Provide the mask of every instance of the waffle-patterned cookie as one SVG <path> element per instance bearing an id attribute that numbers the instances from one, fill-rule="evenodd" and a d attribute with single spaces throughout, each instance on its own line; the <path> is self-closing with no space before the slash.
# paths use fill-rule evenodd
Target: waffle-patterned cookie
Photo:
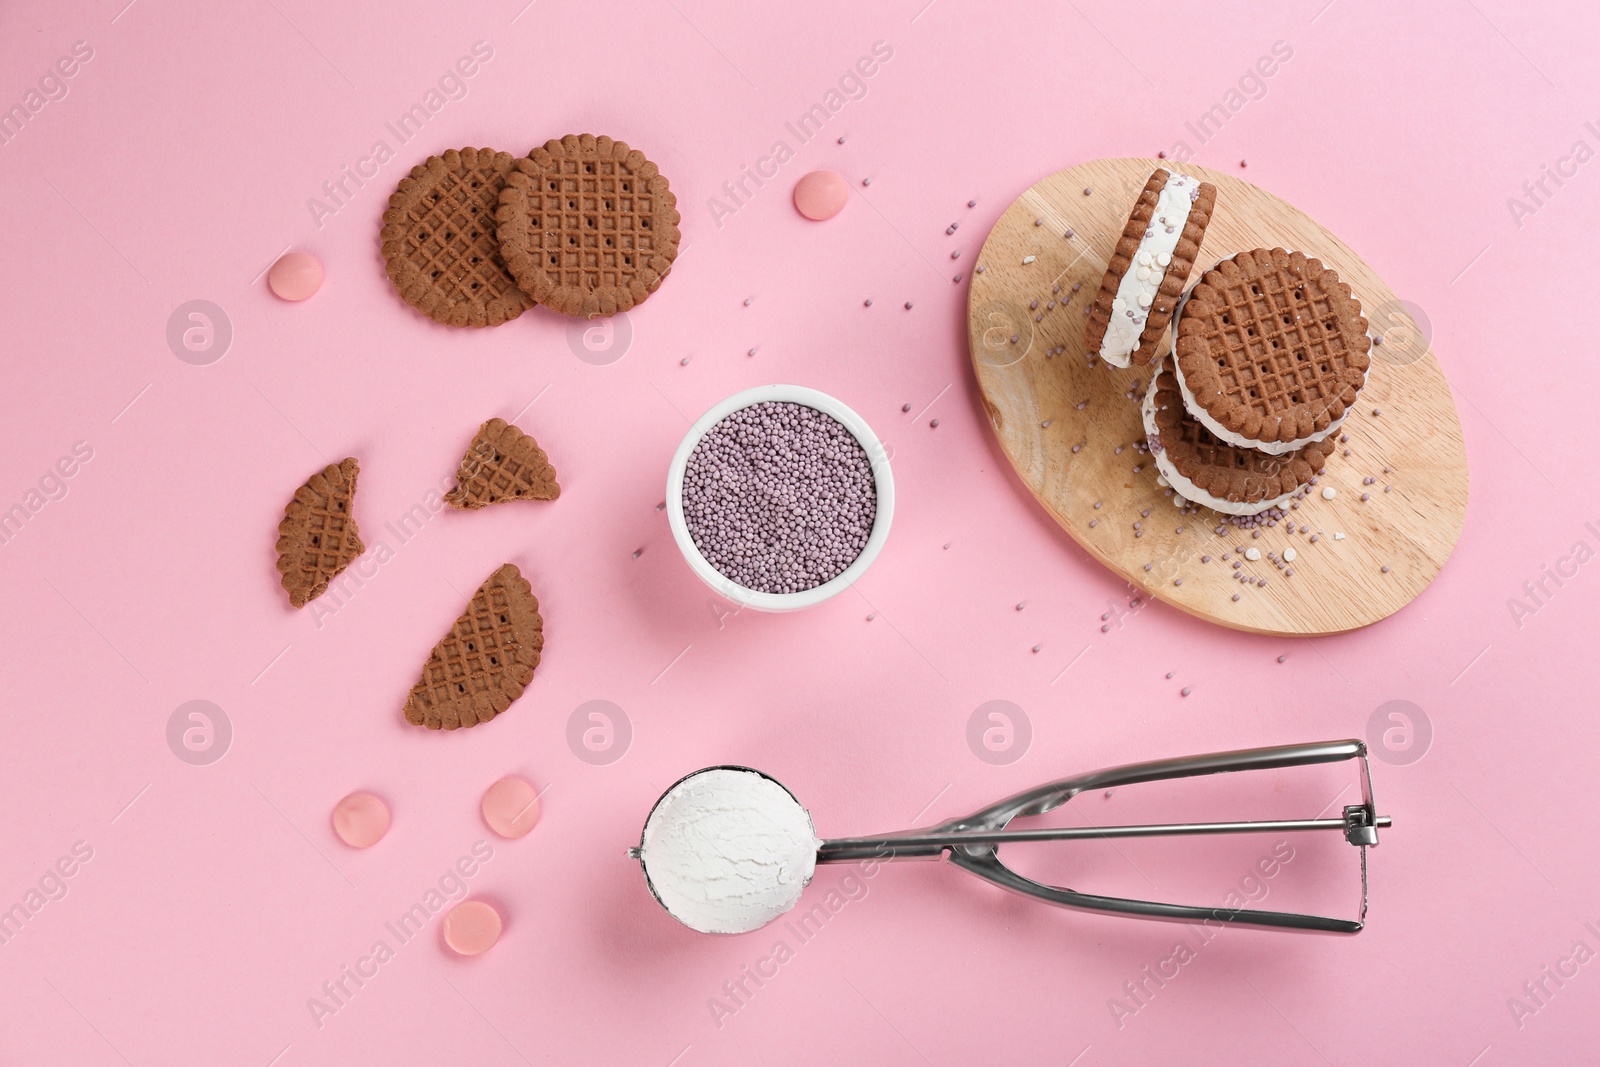
<path id="1" fill-rule="evenodd" d="M 1326 437 L 1335 428 L 1363 386 L 1370 363 L 1370 340 L 1360 303 L 1332 269 L 1300 253 L 1277 248 L 1240 253 L 1204 273 L 1184 303 L 1176 344 L 1176 367 L 1181 384 L 1193 398 L 1195 416 L 1220 437 L 1274 450 Z"/>
<path id="2" fill-rule="evenodd" d="M 1215 204 L 1216 187 L 1181 175 L 1175 181 L 1166 169 L 1155 169 L 1138 197 L 1115 248 L 1088 317 L 1085 337 L 1087 351 L 1117 366 L 1149 363 L 1168 327 L 1197 256 Z M 1161 205 L 1164 190 L 1169 198 L 1188 198 L 1188 209 L 1179 231 L 1176 216 L 1169 221 Z M 1118 296 L 1130 271 L 1141 284 L 1130 302 Z M 1112 345 L 1106 345 L 1108 330 L 1112 331 Z"/>
<path id="3" fill-rule="evenodd" d="M 481 585 L 448 634 L 433 649 L 418 682 L 410 692 L 403 711 L 408 722 L 435 730 L 453 730 L 486 722 L 507 709 L 531 681 L 544 647 L 543 621 L 530 586 L 515 565 L 503 564 Z"/>
<path id="4" fill-rule="evenodd" d="M 555 470 L 534 438 L 500 418 L 493 418 L 482 425 L 463 458 L 457 476 L 457 486 L 444 497 L 452 507 L 470 510 L 509 500 L 556 500 L 560 493 Z"/>
<path id="5" fill-rule="evenodd" d="M 675 198 L 655 164 L 623 142 L 585 134 L 550 141 L 517 163 L 501 194 L 496 215 L 501 252 L 510 271 L 524 291 L 542 305 L 571 316 L 593 318 L 630 309 L 653 293 L 670 269 L 678 251 L 680 235 Z"/>
<path id="6" fill-rule="evenodd" d="M 499 197 L 515 159 L 507 153 L 469 147 L 430 157 L 402 178 L 384 213 L 380 241 L 388 275 L 405 302 L 439 322 L 455 326 L 494 326 L 515 318 L 533 303 L 518 286 L 501 257 L 494 219 Z"/>
<path id="7" fill-rule="evenodd" d="M 276 545 L 280 580 L 293 606 L 299 608 L 322 594 L 333 579 L 364 551 L 353 515 L 353 500 L 360 466 L 354 458 L 346 458 L 340 464 L 327 466 L 298 488 L 285 508 Z"/>
<path id="8" fill-rule="evenodd" d="M 1150 450 L 1164 472 L 1168 463 L 1181 479 L 1221 502 L 1265 505 L 1300 488 L 1321 470 L 1335 446 L 1332 439 L 1308 444 L 1290 453 L 1275 455 L 1221 441 L 1187 411 L 1170 361 L 1163 360 L 1153 380 L 1144 406 Z M 1231 513 L 1250 514 L 1250 509 L 1227 508 Z M 1182 494 L 1186 487 L 1175 485 Z"/>

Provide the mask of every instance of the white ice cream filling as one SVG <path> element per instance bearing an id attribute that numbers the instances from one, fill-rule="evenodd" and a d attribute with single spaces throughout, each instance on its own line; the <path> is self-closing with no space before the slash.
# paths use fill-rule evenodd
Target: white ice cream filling
<path id="1" fill-rule="evenodd" d="M 780 783 L 748 769 L 714 768 L 693 774 L 673 786 L 659 801 L 646 822 L 639 853 L 649 885 L 668 912 L 688 927 L 706 933 L 734 934 L 756 930 L 793 908 L 813 876 L 819 843 L 808 812 Z"/>
<path id="2" fill-rule="evenodd" d="M 1282 507 L 1290 501 L 1298 490 L 1293 490 L 1280 496 L 1253 503 L 1229 500 L 1209 493 L 1179 473 L 1161 445 L 1160 433 L 1155 420 L 1157 385 L 1162 368 L 1158 368 L 1151 381 L 1141 405 L 1142 418 L 1150 445 L 1150 453 L 1159 471 L 1176 493 L 1186 499 L 1225 514 L 1244 516 L 1256 514 L 1274 507 Z"/>
<path id="3" fill-rule="evenodd" d="M 1192 204 L 1198 195 L 1200 182 L 1195 178 L 1171 174 L 1158 197 L 1150 222 L 1127 270 L 1120 279 L 1109 322 L 1098 355 L 1110 365 L 1124 368 L 1130 365 L 1132 354 L 1136 351 L 1152 305 L 1158 293 L 1176 246 L 1181 238 Z"/>

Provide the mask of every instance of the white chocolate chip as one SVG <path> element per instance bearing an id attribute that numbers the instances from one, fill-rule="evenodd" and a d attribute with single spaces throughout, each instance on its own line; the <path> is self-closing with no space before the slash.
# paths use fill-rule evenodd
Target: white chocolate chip
<path id="1" fill-rule="evenodd" d="M 1282 553 L 1282 557 L 1285 562 L 1292 562 L 1296 560 L 1297 556 L 1296 550 L 1292 547 L 1286 547 Z"/>
<path id="2" fill-rule="evenodd" d="M 1337 495 L 1337 491 L 1333 486 L 1323 487 L 1321 494 L 1322 498 L 1326 500 L 1333 500 Z"/>
<path id="3" fill-rule="evenodd" d="M 1024 265 L 1032 264 L 1036 260 L 1036 256 L 1032 255 L 1028 255 L 1021 260 Z"/>
<path id="4" fill-rule="evenodd" d="M 1336 531 L 1333 536 L 1335 540 L 1341 540 L 1345 539 L 1345 534 L 1342 532 L 1338 532 Z"/>

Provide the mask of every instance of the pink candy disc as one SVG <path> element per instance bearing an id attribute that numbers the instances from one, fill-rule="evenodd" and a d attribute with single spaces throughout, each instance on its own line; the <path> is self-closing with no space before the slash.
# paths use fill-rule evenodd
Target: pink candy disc
<path id="1" fill-rule="evenodd" d="M 497 942 L 502 930 L 502 919 L 497 910 L 487 903 L 480 900 L 467 900 L 454 907 L 446 916 L 442 933 L 446 943 L 456 953 L 466 956 L 476 955 L 488 950 Z"/>
<path id="2" fill-rule="evenodd" d="M 388 806 L 382 799 L 366 792 L 355 792 L 341 799 L 333 810 L 332 821 L 335 832 L 345 843 L 355 848 L 367 848 L 379 841 L 386 833 L 392 820 Z"/>
<path id="3" fill-rule="evenodd" d="M 795 207 L 806 218 L 819 221 L 832 218 L 844 208 L 849 196 L 849 184 L 843 176 L 831 170 L 820 170 L 806 174 L 795 184 L 793 196 Z"/>
<path id="4" fill-rule="evenodd" d="M 537 793 L 531 783 L 517 776 L 508 776 L 494 783 L 484 794 L 481 807 L 484 821 L 498 835 L 510 839 L 519 838 L 533 829 L 541 816 Z"/>
<path id="5" fill-rule="evenodd" d="M 268 276 L 269 286 L 276 295 L 285 300 L 294 302 L 303 301 L 317 292 L 324 279 L 323 267 L 316 258 L 305 252 L 294 251 L 284 255 L 271 267 Z"/>

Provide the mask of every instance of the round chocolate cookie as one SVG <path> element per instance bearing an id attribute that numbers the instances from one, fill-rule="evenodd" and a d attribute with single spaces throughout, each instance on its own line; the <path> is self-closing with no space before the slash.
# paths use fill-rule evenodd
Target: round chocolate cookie
<path id="1" fill-rule="evenodd" d="M 500 195 L 496 216 L 501 252 L 518 285 L 536 302 L 567 315 L 593 318 L 630 309 L 648 297 L 671 269 L 681 240 L 675 198 L 655 164 L 623 142 L 585 134 L 550 141 L 517 162 Z"/>
<path id="2" fill-rule="evenodd" d="M 1175 349 L 1177 380 L 1191 413 L 1222 441 L 1281 455 L 1325 438 L 1337 428 L 1365 382 L 1371 344 L 1360 303 L 1332 269 L 1300 253 L 1276 248 L 1242 252 L 1206 271 L 1187 296 L 1181 312 Z"/>
<path id="3" fill-rule="evenodd" d="M 1170 361 L 1163 360 L 1152 379 L 1141 408 L 1151 456 L 1168 482 L 1181 497 L 1227 514 L 1251 515 L 1286 503 L 1321 470 L 1334 447 L 1333 440 L 1310 443 L 1288 454 L 1274 455 L 1219 440 L 1187 410 Z"/>
<path id="4" fill-rule="evenodd" d="M 457 326 L 495 326 L 518 316 L 534 303 L 518 286 L 501 258 L 493 215 L 514 158 L 507 153 L 468 147 L 428 158 L 401 180 L 384 213 L 381 240 L 388 275 L 405 302 L 440 323 Z"/>

